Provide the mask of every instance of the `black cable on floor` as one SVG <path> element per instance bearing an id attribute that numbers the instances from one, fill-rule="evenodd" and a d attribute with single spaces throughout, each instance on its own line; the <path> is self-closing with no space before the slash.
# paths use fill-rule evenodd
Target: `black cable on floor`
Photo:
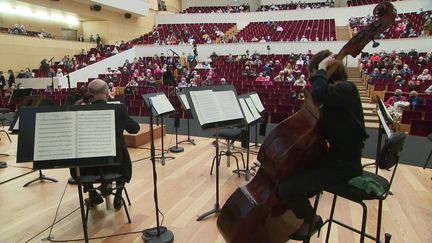
<path id="1" fill-rule="evenodd" d="M 18 176 L 16 176 L 14 177 L 1 182 L 0 181 L 0 185 L 1 185 L 14 180 L 29 174 L 36 172 L 38 170 L 33 170 L 29 172 L 27 172 Z"/>

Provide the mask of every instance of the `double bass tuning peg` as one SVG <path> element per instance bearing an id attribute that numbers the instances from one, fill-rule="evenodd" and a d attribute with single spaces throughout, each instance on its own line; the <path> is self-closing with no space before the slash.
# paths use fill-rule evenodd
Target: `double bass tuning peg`
<path id="1" fill-rule="evenodd" d="M 372 45 L 373 48 L 375 48 L 379 46 L 381 44 L 377 42 L 373 39 L 372 40 L 373 44 Z"/>

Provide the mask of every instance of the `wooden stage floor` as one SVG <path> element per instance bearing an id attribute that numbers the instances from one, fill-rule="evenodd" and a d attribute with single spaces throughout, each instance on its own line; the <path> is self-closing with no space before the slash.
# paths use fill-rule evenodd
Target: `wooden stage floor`
<path id="1" fill-rule="evenodd" d="M 67 240 L 83 238 L 81 220 L 79 211 L 71 212 L 79 206 L 76 186 L 67 185 L 69 171 L 65 169 L 43 171 L 46 176 L 58 179 L 58 183 L 44 182 L 35 183 L 26 188 L 21 187 L 28 181 L 37 177 L 37 173 L 32 173 L 5 183 L 6 180 L 30 171 L 31 164 L 16 164 L 16 135 L 12 135 L 13 143 L 9 143 L 3 133 L 1 134 L 0 153 L 8 153 L 12 156 L 0 157 L 0 159 L 8 162 L 9 167 L 0 170 L 0 242 L 39 242 L 48 236 L 49 228 L 53 221 L 61 195 L 66 187 L 66 192 L 62 202 L 52 234 L 55 240 Z M 201 222 L 195 221 L 198 215 L 212 208 L 215 202 L 215 176 L 209 176 L 210 165 L 215 151 L 210 138 L 195 137 L 197 145 L 183 144 L 185 152 L 178 154 L 172 154 L 176 159 L 167 161 L 165 166 L 157 163 L 160 208 L 164 215 L 163 225 L 167 226 L 175 234 L 175 242 L 207 243 L 224 242 L 216 226 L 216 216 Z M 409 166 L 400 165 L 392 189 L 394 195 L 388 197 L 384 204 L 382 231 L 393 234 L 392 243 L 415 242 L 423 243 L 432 241 L 432 170 Z M 106 210 L 105 203 L 90 211 L 88 227 L 90 236 L 94 237 L 133 231 L 138 231 L 155 226 L 151 161 L 147 159 L 133 163 L 133 179 L 127 187 L 132 204 L 129 208 L 132 223 L 128 224 L 124 211 Z M 231 172 L 236 167 L 232 159 L 230 168 L 226 167 L 226 159 L 223 159 L 221 164 L 220 185 L 221 205 L 237 187 L 246 184 L 244 177 L 239 178 Z M 339 199 L 335 217 L 355 226 L 360 226 L 361 210 L 360 206 Z M 331 243 L 345 243 L 358 242 L 358 236 L 340 227 L 332 226 Z M 93 240 L 90 242 L 142 242 L 141 234 L 130 234 L 130 235 Z M 371 234 L 375 234 L 377 202 L 369 202 L 368 229 Z M 318 213 L 324 218 L 328 218 L 331 199 L 330 194 L 323 194 Z M 150 156 L 150 151 L 146 149 L 131 149 L 130 153 L 133 161 Z M 174 144 L 174 137 L 170 134 L 165 137 L 166 146 Z M 324 236 L 318 237 L 314 236 L 311 242 L 324 242 Z M 160 140 L 156 140 L 159 147 Z M 252 161 L 256 158 L 251 156 Z"/>

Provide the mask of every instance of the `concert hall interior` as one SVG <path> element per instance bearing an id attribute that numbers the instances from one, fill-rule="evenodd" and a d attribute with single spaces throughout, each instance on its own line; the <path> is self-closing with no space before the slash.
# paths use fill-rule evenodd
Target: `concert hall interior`
<path id="1" fill-rule="evenodd" d="M 359 242 L 432 242 L 432 45 L 432 0 L 227 0 L 202 1 L 192 0 L 0 0 L 0 178 L 0 242 L 122 242 L 249 243 L 318 242 L 344 243 Z"/>

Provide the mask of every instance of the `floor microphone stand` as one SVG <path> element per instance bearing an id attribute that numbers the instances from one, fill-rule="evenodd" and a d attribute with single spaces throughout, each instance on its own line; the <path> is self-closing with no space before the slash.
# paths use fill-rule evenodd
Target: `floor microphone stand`
<path id="1" fill-rule="evenodd" d="M 179 144 L 178 139 L 178 132 L 179 122 L 179 118 L 177 117 L 176 116 L 174 124 L 175 130 L 175 135 L 176 145 L 172 147 L 168 150 L 171 150 L 169 151 L 175 153 L 179 153 L 184 151 L 184 148 L 183 147 L 179 147 L 178 144 Z"/>
<path id="2" fill-rule="evenodd" d="M 216 131 L 215 135 L 216 141 L 215 140 L 216 146 L 215 145 L 216 151 L 215 150 L 216 155 L 216 169 L 215 167 L 216 173 L 216 202 L 214 208 L 207 212 L 206 212 L 198 217 L 197 220 L 197 221 L 201 221 L 207 217 L 213 214 L 217 214 L 220 212 L 219 195 L 219 173 L 220 161 L 219 150 L 218 133 L 219 131 L 217 127 L 216 126 Z"/>
<path id="3" fill-rule="evenodd" d="M 187 118 L 187 140 L 180 141 L 179 143 L 189 143 L 193 145 L 196 145 L 195 140 L 190 138 L 190 120 L 191 119 Z"/>
<path id="4" fill-rule="evenodd" d="M 165 165 L 165 160 L 168 159 L 175 159 L 175 157 L 171 156 L 165 156 L 164 141 L 164 129 L 163 125 L 164 125 L 163 117 L 161 116 L 160 115 L 162 129 L 161 130 L 161 156 L 159 157 L 155 157 L 155 159 L 160 160 L 162 165 Z M 152 120 L 152 117 L 150 117 L 150 120 Z"/>
<path id="5" fill-rule="evenodd" d="M 147 229 L 143 231 L 142 237 L 146 243 L 168 243 L 173 242 L 174 236 L 172 232 L 165 227 L 160 226 L 158 200 L 157 181 L 156 162 L 154 138 L 153 119 L 153 113 L 152 109 L 153 107 L 150 99 L 149 103 L 150 109 L 150 129 L 151 157 L 153 173 L 154 193 L 154 197 L 156 217 L 156 227 Z"/>

